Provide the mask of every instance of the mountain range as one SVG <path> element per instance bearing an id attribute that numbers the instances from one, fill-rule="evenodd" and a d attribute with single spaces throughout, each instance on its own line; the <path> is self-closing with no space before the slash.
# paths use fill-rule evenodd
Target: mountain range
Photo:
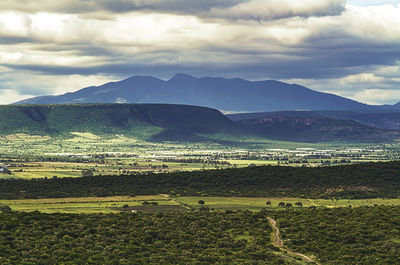
<path id="1" fill-rule="evenodd" d="M 332 94 L 318 92 L 296 84 L 289 84 L 273 80 L 259 81 L 252 81 L 236 78 L 232 79 L 209 77 L 198 78 L 184 74 L 178 74 L 166 81 L 150 76 L 136 76 L 117 82 L 113 82 L 98 86 L 87 87 L 74 92 L 56 96 L 41 96 L 17 102 L 17 104 L 54 104 L 77 103 L 150 103 L 183 104 L 209 107 L 227 112 L 256 112 L 298 110 L 322 110 L 355 111 L 394 109 L 400 110 L 400 104 L 392 105 L 374 106 L 365 104 Z"/>

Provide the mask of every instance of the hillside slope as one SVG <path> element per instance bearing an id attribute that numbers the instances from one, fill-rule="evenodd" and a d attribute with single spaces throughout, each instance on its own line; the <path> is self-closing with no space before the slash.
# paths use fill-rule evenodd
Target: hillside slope
<path id="1" fill-rule="evenodd" d="M 203 107 L 184 105 L 161 104 L 55 104 L 53 105 L 14 105 L 0 106 L 0 135 L 6 135 L 16 133 L 70 137 L 70 132 L 88 132 L 98 135 L 109 135 L 122 134 L 150 141 L 168 141 L 191 142 L 209 141 L 228 142 L 246 141 L 263 142 L 268 139 L 308 142 L 342 141 L 347 142 L 389 142 L 399 137 L 399 131 L 389 131 L 371 127 L 349 120 L 338 120 L 322 117 L 293 117 L 289 115 L 273 114 L 259 118 L 233 122 L 217 110 Z"/>
<path id="2" fill-rule="evenodd" d="M 151 104 L 72 104 L 68 105 L 16 105 L 0 106 L 0 134 L 22 133 L 48 135 L 67 135 L 71 132 L 91 132 L 99 135 L 110 134 L 125 134 L 151 140 L 167 140 L 194 141 L 205 140 L 204 135 L 233 132 L 238 129 L 236 125 L 217 110 L 202 107 L 181 105 Z"/>
<path id="3" fill-rule="evenodd" d="M 113 82 L 98 86 L 87 87 L 75 92 L 57 96 L 43 96 L 21 101 L 17 104 L 49 104 L 72 103 L 155 103 L 184 104 L 204 106 L 226 111 L 244 111 L 249 112 L 291 110 L 355 110 L 370 109 L 375 107 L 364 104 L 332 94 L 318 92 L 299 85 L 270 80 L 262 81 L 249 81 L 237 78 L 233 79 L 204 77 L 198 78 L 182 74 L 178 74 L 169 80 L 165 81 L 149 76 L 136 76 L 117 82 Z"/>
<path id="4" fill-rule="evenodd" d="M 394 140 L 400 137 L 400 132 L 396 131 L 385 130 L 361 124 L 351 120 L 338 120 L 324 117 L 312 116 L 291 116 L 284 113 L 272 113 L 269 115 L 265 115 L 259 118 L 255 118 L 236 121 L 241 126 L 261 136 L 267 137 L 271 139 L 306 142 L 348 141 L 357 142 L 385 142 Z"/>
<path id="5" fill-rule="evenodd" d="M 258 119 L 266 117 L 270 117 L 276 115 L 282 115 L 288 117 L 324 117 L 339 120 L 351 120 L 365 125 L 382 129 L 400 130 L 400 111 L 391 110 L 393 111 L 385 110 L 379 111 L 296 111 L 274 112 L 245 113 L 230 114 L 226 116 L 234 121 L 237 121 L 249 119 Z"/>

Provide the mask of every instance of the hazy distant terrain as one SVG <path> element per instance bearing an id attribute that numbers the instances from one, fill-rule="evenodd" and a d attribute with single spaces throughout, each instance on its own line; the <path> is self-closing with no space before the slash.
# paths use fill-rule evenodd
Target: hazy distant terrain
<path id="1" fill-rule="evenodd" d="M 281 116 L 295 118 L 314 118 L 318 117 L 320 118 L 324 117 L 339 120 L 352 120 L 362 124 L 378 128 L 385 129 L 400 130 L 400 112 L 395 110 L 382 110 L 380 111 L 296 111 L 274 112 L 246 113 L 230 114 L 226 116 L 232 120 L 237 121 L 251 119 L 257 119 L 276 116 Z"/>
<path id="2" fill-rule="evenodd" d="M 249 81 L 237 78 L 231 79 L 208 77 L 198 78 L 183 74 L 178 74 L 166 81 L 150 76 L 136 76 L 117 82 L 113 82 L 98 86 L 87 87 L 72 93 L 56 96 L 43 96 L 21 101 L 17 104 L 49 104 L 72 103 L 161 103 L 194 105 L 210 107 L 223 111 L 246 112 L 259 112 L 293 110 L 361 110 L 394 109 L 399 107 L 395 105 L 372 106 L 332 94 L 318 92 L 296 84 L 289 84 L 273 80 L 259 81 Z"/>

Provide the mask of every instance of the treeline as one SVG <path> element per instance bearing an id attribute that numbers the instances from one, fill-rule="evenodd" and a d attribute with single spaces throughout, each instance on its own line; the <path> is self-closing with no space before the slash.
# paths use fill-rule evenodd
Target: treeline
<path id="1" fill-rule="evenodd" d="M 164 193 L 174 195 L 191 196 L 226 196 L 289 197 L 287 196 L 318 198 L 364 198 L 383 197 L 392 198 L 400 196 L 400 162 L 387 162 L 383 163 L 369 163 L 343 166 L 308 168 L 282 167 L 266 166 L 231 169 L 155 174 L 140 174 L 113 176 L 90 176 L 78 178 L 36 179 L 29 180 L 19 179 L 0 180 L 0 198 L 4 199 L 21 198 L 72 197 L 130 195 L 143 195 Z"/>
<path id="2" fill-rule="evenodd" d="M 325 265 L 334 264 L 352 264 L 373 265 L 400 264 L 400 229 L 400 207 L 382 206 L 377 207 L 363 207 L 351 208 L 347 207 L 326 209 L 328 208 L 307 209 L 269 212 L 269 215 L 277 220 L 277 224 L 281 232 L 282 238 L 291 249 L 307 255 L 315 255 L 320 263 Z"/>

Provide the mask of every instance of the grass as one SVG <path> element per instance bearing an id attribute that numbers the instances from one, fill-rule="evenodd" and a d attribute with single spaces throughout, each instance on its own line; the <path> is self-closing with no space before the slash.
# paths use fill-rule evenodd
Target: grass
<path id="1" fill-rule="evenodd" d="M 190 207 L 196 209 L 200 207 L 198 200 L 204 200 L 207 207 L 216 210 L 246 210 L 257 211 L 267 207 L 266 202 L 270 200 L 271 204 L 270 209 L 280 210 L 283 208 L 278 206 L 279 202 L 290 203 L 295 207 L 295 202 L 301 202 L 305 208 L 310 206 L 334 208 L 335 207 L 353 207 L 383 205 L 389 205 L 400 206 L 400 199 L 372 199 L 350 200 L 324 200 L 320 199 L 316 200 L 296 198 L 270 198 L 226 197 L 177 197 L 169 198 L 163 195 L 150 195 L 146 196 L 137 196 L 133 197 L 125 196 L 97 197 L 68 198 L 34 199 L 10 200 L 0 200 L 0 205 L 9 205 L 13 211 L 38 211 L 46 213 L 105 213 L 118 212 L 123 205 L 128 205 L 130 209 L 139 210 L 145 212 L 170 211 L 183 210 Z M 153 202 L 157 202 L 158 206 L 142 206 L 143 201 Z M 178 209 L 182 205 L 184 208 Z"/>
<path id="2" fill-rule="evenodd" d="M 386 205 L 391 205 L 400 206 L 400 199 L 371 199 L 349 200 L 326 200 L 320 199 L 316 200 L 297 198 L 261 198 L 251 197 L 253 198 L 245 197 L 178 197 L 174 199 L 183 204 L 185 204 L 193 208 L 199 208 L 198 200 L 202 200 L 205 201 L 205 205 L 216 210 L 233 210 L 237 209 L 244 210 L 260 210 L 267 207 L 266 202 L 270 201 L 272 205 L 267 208 L 278 209 L 282 209 L 277 205 L 281 202 L 290 203 L 295 207 L 295 202 L 301 202 L 305 208 L 310 206 L 334 208 L 335 207 L 356 207 L 363 206 Z"/>
<path id="3" fill-rule="evenodd" d="M 68 198 L 36 199 L 10 200 L 0 200 L 0 204 L 10 206 L 13 211 L 38 211 L 46 213 L 104 213 L 119 212 L 119 210 L 114 208 L 122 207 L 125 205 L 132 206 L 142 206 L 142 202 L 147 201 L 152 202 L 156 202 L 161 206 L 175 206 L 179 205 L 178 203 L 160 195 L 153 195 L 149 196 L 137 196 L 133 197 L 123 196 L 101 197 Z M 153 206 L 145 206 L 149 208 Z"/>

